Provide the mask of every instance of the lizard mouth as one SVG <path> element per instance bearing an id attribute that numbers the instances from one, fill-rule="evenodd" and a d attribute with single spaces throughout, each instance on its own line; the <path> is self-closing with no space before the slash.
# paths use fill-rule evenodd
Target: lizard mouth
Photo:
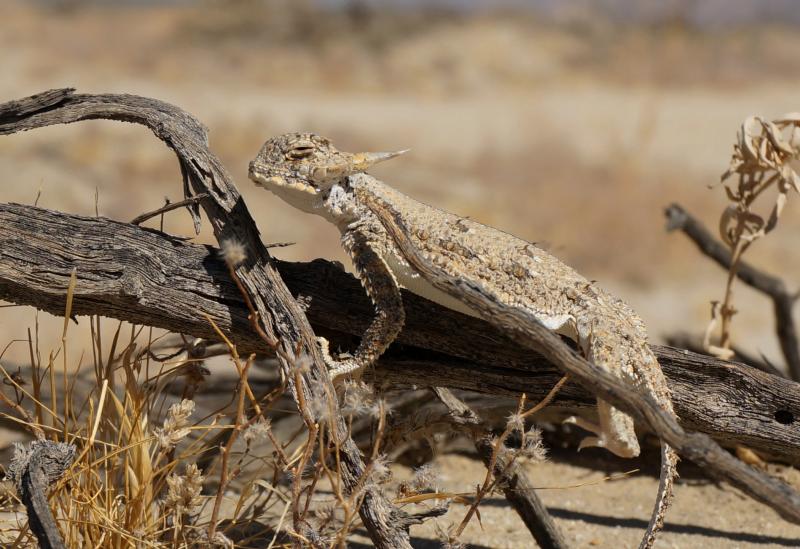
<path id="1" fill-rule="evenodd" d="M 249 177 L 256 185 L 272 191 L 279 189 L 297 191 L 311 195 L 315 195 L 322 191 L 313 182 L 309 182 L 298 180 L 290 181 L 283 177 L 270 174 L 252 161 L 249 167 Z"/>

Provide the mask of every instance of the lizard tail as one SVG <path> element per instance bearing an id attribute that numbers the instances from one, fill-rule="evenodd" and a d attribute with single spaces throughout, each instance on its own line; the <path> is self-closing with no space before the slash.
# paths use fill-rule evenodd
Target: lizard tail
<path id="1" fill-rule="evenodd" d="M 639 549 L 648 549 L 652 548 L 658 534 L 663 529 L 665 514 L 672 500 L 674 479 L 677 477 L 677 469 L 678 455 L 671 447 L 662 442 L 661 449 L 661 464 L 659 488 L 657 498 L 650 521 L 647 528 L 645 535 L 640 544 Z"/>

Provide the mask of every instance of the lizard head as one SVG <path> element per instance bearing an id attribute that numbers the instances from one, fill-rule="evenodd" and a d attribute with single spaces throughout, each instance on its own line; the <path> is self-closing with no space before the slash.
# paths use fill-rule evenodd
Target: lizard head
<path id="1" fill-rule="evenodd" d="M 394 157 L 406 151 L 383 153 L 348 153 L 337 150 L 327 138 L 309 133 L 289 133 L 269 139 L 263 146 L 254 160 L 250 163 L 249 176 L 256 185 L 264 187 L 294 206 L 311 213 L 319 213 L 318 209 L 328 197 L 332 188 L 348 176 L 365 170 L 377 163 Z"/>

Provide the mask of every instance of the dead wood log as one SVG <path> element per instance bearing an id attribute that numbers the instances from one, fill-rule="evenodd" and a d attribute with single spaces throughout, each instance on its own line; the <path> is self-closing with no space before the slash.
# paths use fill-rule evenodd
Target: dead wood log
<path id="1" fill-rule="evenodd" d="M 62 315 L 65 304 L 65 291 L 73 268 L 77 269 L 78 280 L 72 308 L 76 314 L 98 314 L 213 340 L 217 336 L 203 315 L 211 317 L 246 352 L 264 349 L 247 318 L 247 310 L 216 248 L 188 243 L 160 232 L 103 218 L 83 217 L 22 205 L 0 203 L 0 298 Z M 382 359 L 373 375 L 380 382 L 450 387 L 513 396 L 525 391 L 531 400 L 541 400 L 562 375 L 539 355 L 519 345 L 485 322 L 441 307 L 405 291 L 406 324 L 396 343 Z M 744 366 L 676 348 L 653 346 L 671 387 L 676 410 L 684 428 L 705 432 L 724 445 L 743 444 L 790 461 L 800 456 L 800 434 L 797 429 L 800 413 L 800 384 Z M 293 294 L 310 298 L 308 317 L 317 331 L 338 334 L 337 341 L 344 345 L 364 331 L 373 310 L 358 281 L 329 262 L 289 263 L 272 260 Z M 567 384 L 556 397 L 555 406 L 594 407 L 594 396 L 576 384 Z"/>
<path id="2" fill-rule="evenodd" d="M 313 365 L 302 381 L 292 387 L 296 395 L 323 396 L 330 390 L 330 383 L 308 324 L 277 273 L 241 198 L 218 160 L 208 152 L 203 127 L 188 114 L 170 105 L 141 97 L 114 95 L 73 95 L 70 90 L 59 90 L 0 106 L 0 134 L 86 119 L 105 118 L 140 123 L 150 128 L 176 152 L 180 160 L 187 198 L 208 192 L 209 198 L 200 202 L 211 222 L 218 241 L 236 240 L 248 250 L 248 259 L 235 269 L 260 315 L 267 341 L 279 347 L 278 357 L 283 370 L 288 372 L 295 353 L 310 357 Z M 654 429 L 660 437 L 688 458 L 707 467 L 710 473 L 727 480 L 753 497 L 771 506 L 787 520 L 800 523 L 800 496 L 789 488 L 736 460 L 703 435 L 685 432 L 674 420 L 666 416 L 654 401 L 626 388 L 613 376 L 594 367 L 568 348 L 553 334 L 517 311 L 503 307 L 462 281 L 436 277 L 415 251 L 404 247 L 407 254 L 421 260 L 414 265 L 439 285 L 456 288 L 472 306 L 484 310 L 493 323 L 522 346 L 533 346 L 595 394 L 631 413 Z M 368 491 L 360 510 L 362 519 L 376 545 L 384 547 L 407 547 L 409 517 L 396 509 L 377 491 Z M 351 439 L 342 436 L 345 468 L 342 475 L 346 486 L 357 486 L 364 465 Z M 402 231 L 394 228 L 395 238 L 404 238 Z M 338 420 L 339 433 L 345 429 Z"/>
<path id="3" fill-rule="evenodd" d="M 190 114 L 168 103 L 140 96 L 107 94 L 102 95 L 76 94 L 71 88 L 46 92 L 0 105 L 0 136 L 56 124 L 63 124 L 93 119 L 103 119 L 142 124 L 176 153 L 183 178 L 185 199 L 194 199 L 206 193 L 206 199 L 191 201 L 188 207 L 199 230 L 201 206 L 208 218 L 218 242 L 234 241 L 246 250 L 247 258 L 235 267 L 236 274 L 259 316 L 258 322 L 265 338 L 257 348 L 275 347 L 280 365 L 290 381 L 290 388 L 302 411 L 301 403 L 315 399 L 323 401 L 334 392 L 316 340 L 304 314 L 285 286 L 274 266 L 243 200 L 223 165 L 209 150 L 205 127 Z M 360 517 L 376 547 L 411 548 L 408 527 L 410 516 L 395 507 L 373 484 L 367 483 L 359 510 Z M 341 475 L 346 491 L 360 489 L 366 468 L 358 448 L 348 435 L 345 423 L 338 411 L 338 402 L 331 404 L 331 429 L 341 442 Z M 289 371 L 302 356 L 312 365 L 300 374 L 297 383 Z M 129 299 L 139 293 L 136 277 L 123 274 L 130 284 L 124 289 Z M 105 246 L 114 246 L 108 240 Z"/>

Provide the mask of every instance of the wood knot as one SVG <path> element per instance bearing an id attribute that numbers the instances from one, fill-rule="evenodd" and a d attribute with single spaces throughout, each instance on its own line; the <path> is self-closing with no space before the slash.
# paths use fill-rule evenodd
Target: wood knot
<path id="1" fill-rule="evenodd" d="M 795 419 L 794 415 L 792 412 L 785 410 L 777 410 L 774 414 L 774 419 L 779 423 L 785 425 L 790 425 L 794 423 Z"/>
<path id="2" fill-rule="evenodd" d="M 127 297 L 132 297 L 140 300 L 144 292 L 144 285 L 137 275 L 124 275 L 121 281 L 120 288 L 120 294 Z"/>

